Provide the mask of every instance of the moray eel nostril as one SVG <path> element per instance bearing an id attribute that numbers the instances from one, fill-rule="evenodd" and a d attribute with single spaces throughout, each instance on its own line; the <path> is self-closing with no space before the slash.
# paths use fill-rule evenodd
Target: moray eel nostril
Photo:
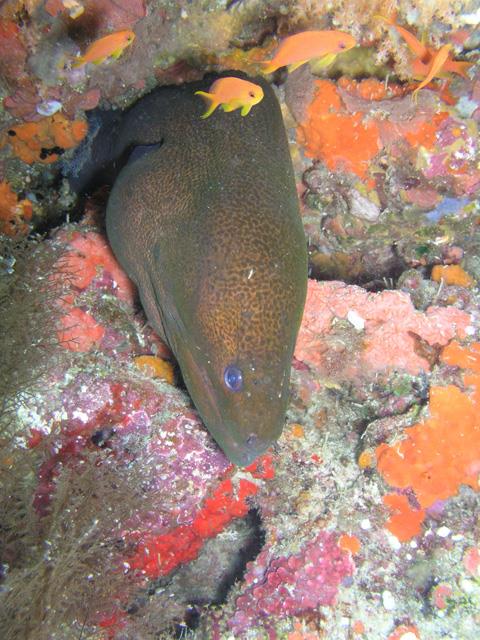
<path id="1" fill-rule="evenodd" d="M 212 77 L 200 83 L 158 89 L 140 100 L 105 133 L 97 135 L 92 146 L 102 168 L 122 157 L 125 161 L 114 182 L 107 208 L 107 234 L 115 255 L 137 285 L 145 312 L 151 325 L 169 343 L 179 363 L 188 391 L 208 430 L 232 462 L 244 467 L 267 449 L 282 433 L 288 401 L 291 359 L 305 301 L 307 277 L 306 243 L 299 211 L 291 161 L 280 109 L 272 88 L 262 78 L 251 79 L 263 88 L 264 98 L 244 118 L 238 112 L 224 113 L 218 110 L 202 121 L 203 104 L 195 92 L 210 87 Z"/>

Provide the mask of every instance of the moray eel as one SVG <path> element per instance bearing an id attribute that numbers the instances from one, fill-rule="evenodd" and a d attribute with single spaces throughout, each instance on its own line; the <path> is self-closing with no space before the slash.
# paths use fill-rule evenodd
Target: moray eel
<path id="1" fill-rule="evenodd" d="M 107 234 L 115 255 L 132 280 L 136 283 L 147 318 L 158 334 L 167 341 L 177 359 L 189 393 L 208 430 L 232 462 L 240 466 L 248 465 L 278 439 L 283 427 L 288 400 L 291 360 L 305 301 L 307 277 L 306 241 L 300 217 L 291 161 L 279 105 L 271 87 L 261 78 L 252 79 L 264 89 L 264 99 L 244 118 L 239 112 L 225 113 L 219 111 L 203 121 L 204 102 L 193 93 L 209 88 L 211 77 L 199 83 L 160 88 L 141 99 L 94 142 L 104 168 L 115 158 L 117 174 L 108 202 L 106 218 Z"/>

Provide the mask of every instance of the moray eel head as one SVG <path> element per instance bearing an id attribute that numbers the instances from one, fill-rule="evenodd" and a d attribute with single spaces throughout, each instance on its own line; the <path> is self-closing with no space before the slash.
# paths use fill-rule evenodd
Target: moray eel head
<path id="1" fill-rule="evenodd" d="M 163 323 L 170 343 L 177 357 L 186 384 L 194 403 L 210 432 L 231 461 L 240 466 L 248 465 L 278 439 L 283 429 L 289 396 L 289 382 L 292 353 L 303 307 L 304 289 L 298 286 L 303 274 L 297 255 L 278 260 L 277 247 L 271 243 L 271 256 L 266 256 L 264 247 L 259 261 L 258 235 L 253 232 L 245 246 L 238 247 L 238 236 L 234 236 L 236 245 L 226 261 L 217 254 L 229 254 L 225 236 L 216 251 L 212 246 L 200 269 L 205 274 L 197 280 L 198 286 L 190 312 L 180 317 L 179 292 L 175 295 L 176 305 L 163 314 Z"/>

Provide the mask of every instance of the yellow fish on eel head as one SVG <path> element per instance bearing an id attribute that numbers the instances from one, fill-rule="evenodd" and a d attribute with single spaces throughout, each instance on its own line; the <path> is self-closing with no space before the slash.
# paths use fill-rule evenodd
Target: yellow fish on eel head
<path id="1" fill-rule="evenodd" d="M 200 117 L 204 119 L 209 117 L 220 104 L 225 112 L 229 112 L 241 108 L 241 115 L 246 116 L 254 105 L 258 104 L 264 97 L 263 89 L 258 85 L 249 81 L 236 77 L 224 77 L 215 81 L 210 87 L 208 92 L 200 91 L 196 91 L 194 95 L 199 95 L 206 100 L 209 105 L 207 111 Z"/>
<path id="2" fill-rule="evenodd" d="M 123 30 L 108 35 L 101 38 L 92 43 L 87 49 L 84 55 L 73 62 L 72 67 L 76 68 L 89 63 L 99 64 L 108 58 L 118 58 L 123 52 L 125 48 L 132 44 L 135 38 L 135 33 L 131 30 Z"/>
<path id="3" fill-rule="evenodd" d="M 332 30 L 326 30 L 322 31 L 306 31 L 288 37 L 282 41 L 272 60 L 263 62 L 266 66 L 263 73 L 271 73 L 284 66 L 288 66 L 290 72 L 313 59 L 321 59 L 325 66 L 331 63 L 339 53 L 344 52 L 352 48 L 357 44 L 355 38 L 349 34 L 340 31 Z"/>

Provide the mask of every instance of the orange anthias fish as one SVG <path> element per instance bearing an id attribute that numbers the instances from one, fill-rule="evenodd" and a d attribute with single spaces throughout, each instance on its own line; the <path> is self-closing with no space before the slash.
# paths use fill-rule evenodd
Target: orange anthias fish
<path id="1" fill-rule="evenodd" d="M 429 50 L 423 43 L 416 38 L 416 36 L 405 28 L 397 24 L 394 18 L 388 18 L 378 14 L 376 17 L 386 22 L 388 25 L 393 27 L 403 38 L 411 50 L 418 58 L 424 62 L 428 62 L 430 58 Z"/>
<path id="2" fill-rule="evenodd" d="M 333 61 L 338 53 L 344 52 L 352 48 L 356 45 L 356 40 L 350 34 L 339 31 L 331 30 L 326 30 L 322 31 L 306 31 L 287 37 L 280 45 L 272 60 L 263 63 L 267 65 L 263 72 L 267 73 L 271 73 L 279 68 L 287 65 L 290 72 L 313 59 L 317 58 L 321 58 L 325 66 Z"/>
<path id="3" fill-rule="evenodd" d="M 84 55 L 77 59 L 72 65 L 72 67 L 79 67 L 89 63 L 99 64 L 108 58 L 117 58 L 121 55 L 125 48 L 132 44 L 135 38 L 135 33 L 131 30 L 124 30 L 110 34 L 99 39 L 92 43 L 87 49 Z"/>
<path id="4" fill-rule="evenodd" d="M 451 58 L 450 54 L 449 54 L 440 74 L 437 74 L 438 77 L 448 76 L 449 73 L 454 73 L 468 79 L 467 70 L 474 64 L 466 61 L 458 61 Z M 418 79 L 424 77 L 428 74 L 429 64 L 438 52 L 435 50 L 429 48 L 429 59 L 427 63 L 418 58 L 412 62 L 412 72 L 414 77 Z"/>
<path id="5" fill-rule="evenodd" d="M 378 15 L 377 17 L 383 20 L 390 26 L 394 27 L 407 44 L 416 57 L 412 64 L 413 75 L 418 78 L 428 75 L 430 64 L 438 52 L 434 49 L 425 45 L 415 37 L 416 36 L 405 28 L 397 24 L 394 19 Z M 473 64 L 466 61 L 458 61 L 453 59 L 450 52 L 441 70 L 445 73 L 454 73 L 460 75 L 465 78 L 468 78 L 467 73 L 468 68 Z"/>
<path id="6" fill-rule="evenodd" d="M 417 86 L 412 95 L 414 99 L 417 97 L 418 91 L 430 83 L 431 80 L 439 74 L 444 66 L 447 59 L 452 46 L 451 44 L 445 44 L 440 48 L 435 56 L 432 60 L 429 66 L 429 70 L 427 75 L 423 81 Z"/>
<path id="7" fill-rule="evenodd" d="M 258 104 L 264 97 L 263 89 L 258 85 L 243 79 L 235 77 L 226 77 L 216 80 L 210 87 L 209 92 L 199 91 L 195 92 L 195 95 L 200 95 L 210 104 L 207 110 L 200 118 L 207 119 L 220 104 L 224 111 L 229 112 L 241 107 L 241 115 L 246 116 L 254 105 Z"/>

